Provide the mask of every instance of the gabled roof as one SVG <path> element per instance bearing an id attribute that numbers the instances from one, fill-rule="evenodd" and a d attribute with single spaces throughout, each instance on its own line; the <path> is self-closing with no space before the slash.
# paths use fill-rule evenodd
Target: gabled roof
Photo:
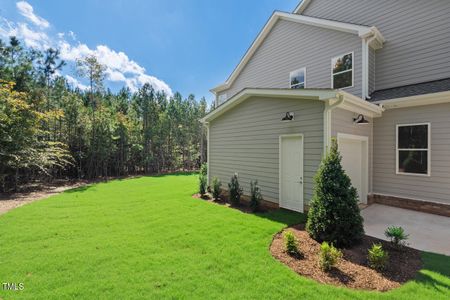
<path id="1" fill-rule="evenodd" d="M 357 35 L 362 38 L 366 38 L 373 37 L 371 45 L 375 49 L 380 48 L 384 41 L 383 37 L 376 27 L 367 26 L 335 21 L 312 17 L 276 11 L 272 15 L 262 30 L 249 48 L 240 62 L 226 81 L 226 82 L 212 89 L 211 92 L 216 93 L 228 89 L 240 73 L 256 51 L 268 35 L 271 30 L 278 20 L 284 20 L 292 22 L 339 31 Z"/>
<path id="2" fill-rule="evenodd" d="M 275 97 L 278 99 L 286 99 L 313 100 L 324 101 L 332 99 L 338 99 L 339 97 L 343 97 L 345 104 L 349 108 L 361 113 L 363 112 L 371 117 L 380 116 L 383 109 L 377 105 L 370 103 L 359 98 L 344 91 L 340 91 L 331 89 L 282 89 L 272 88 L 268 89 L 264 88 L 245 88 L 212 111 L 199 121 L 203 123 L 207 123 L 215 119 L 246 100 L 252 97 Z"/>

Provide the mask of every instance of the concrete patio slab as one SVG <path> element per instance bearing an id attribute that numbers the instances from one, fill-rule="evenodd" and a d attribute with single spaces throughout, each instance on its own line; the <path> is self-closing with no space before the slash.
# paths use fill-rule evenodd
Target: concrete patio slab
<path id="1" fill-rule="evenodd" d="M 386 228 L 393 225 L 403 227 L 409 236 L 407 243 L 412 247 L 418 249 L 441 254 L 450 255 L 450 218 L 448 217 L 419 212 L 405 209 L 377 204 L 373 204 L 362 210 L 361 213 L 364 219 L 364 228 L 367 235 L 386 240 L 388 239 L 383 235 Z"/>

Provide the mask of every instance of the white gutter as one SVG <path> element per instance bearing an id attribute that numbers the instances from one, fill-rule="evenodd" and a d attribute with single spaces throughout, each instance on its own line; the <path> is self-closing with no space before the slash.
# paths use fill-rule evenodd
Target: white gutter
<path id="1" fill-rule="evenodd" d="M 336 102 L 330 105 L 330 100 L 327 101 L 325 105 L 324 114 L 324 120 L 323 124 L 324 128 L 324 137 L 323 144 L 324 149 L 323 154 L 326 155 L 331 139 L 331 111 L 343 103 L 344 103 L 344 96 L 340 94 L 339 94 Z"/>

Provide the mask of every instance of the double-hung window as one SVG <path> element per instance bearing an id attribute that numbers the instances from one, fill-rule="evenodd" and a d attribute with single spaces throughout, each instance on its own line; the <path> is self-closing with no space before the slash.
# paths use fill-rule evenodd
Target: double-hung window
<path id="1" fill-rule="evenodd" d="M 397 174 L 427 175 L 430 176 L 430 159 L 431 155 L 430 150 L 430 123 L 420 123 L 418 124 L 413 124 L 397 125 L 396 141 L 397 161 Z"/>
<path id="2" fill-rule="evenodd" d="M 346 54 L 333 58 L 332 59 L 332 89 L 339 89 L 353 86 L 353 52 Z"/>
<path id="3" fill-rule="evenodd" d="M 290 88 L 295 89 L 303 89 L 305 88 L 306 76 L 306 68 L 303 68 L 290 72 Z"/>

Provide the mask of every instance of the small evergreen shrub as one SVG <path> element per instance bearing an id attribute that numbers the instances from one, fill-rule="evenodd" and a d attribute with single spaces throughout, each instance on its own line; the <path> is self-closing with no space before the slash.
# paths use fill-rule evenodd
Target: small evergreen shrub
<path id="1" fill-rule="evenodd" d="M 315 183 L 314 192 L 310 205 L 306 227 L 307 231 L 312 238 L 321 242 L 326 241 L 340 247 L 350 246 L 360 240 L 364 234 L 363 221 L 358 204 L 357 190 L 352 186 L 350 179 L 344 171 L 341 164 L 341 156 L 338 151 L 337 142 L 333 139 L 330 151 L 325 156 L 314 179 Z"/>
<path id="2" fill-rule="evenodd" d="M 251 181 L 250 184 L 251 193 L 250 206 L 251 208 L 254 212 L 258 210 L 260 206 L 260 204 L 263 198 L 262 197 L 261 191 L 257 180 L 253 181 Z"/>
<path id="3" fill-rule="evenodd" d="M 221 191 L 221 181 L 216 177 L 214 177 L 212 181 L 213 191 L 212 190 L 213 198 L 214 199 L 219 199 L 219 198 Z"/>
<path id="4" fill-rule="evenodd" d="M 202 174 L 200 174 L 199 177 L 199 192 L 201 196 L 204 196 L 206 194 L 207 184 L 207 176 Z"/>
<path id="5" fill-rule="evenodd" d="M 294 234 L 290 231 L 286 231 L 283 236 L 284 238 L 285 244 L 285 248 L 287 253 L 292 256 L 298 256 L 300 253 L 298 249 L 298 242 Z"/>
<path id="6" fill-rule="evenodd" d="M 207 170 L 208 166 L 207 163 L 202 163 L 200 169 L 200 174 L 206 176 L 207 176 Z"/>
<path id="7" fill-rule="evenodd" d="M 324 271 L 328 271 L 341 259 L 343 255 L 341 251 L 333 246 L 331 243 L 331 245 L 326 242 L 321 243 L 321 247 L 319 255 L 319 260 L 320 268 Z"/>
<path id="8" fill-rule="evenodd" d="M 389 238 L 394 247 L 399 248 L 406 245 L 406 240 L 408 239 L 409 235 L 405 233 L 404 228 L 395 226 L 391 226 L 387 228 L 385 232 L 385 236 Z"/>
<path id="9" fill-rule="evenodd" d="M 238 178 L 237 174 L 235 174 L 231 177 L 231 181 L 228 185 L 229 189 L 229 199 L 232 205 L 239 205 L 240 203 L 240 201 L 243 191 L 239 184 Z"/>
<path id="10" fill-rule="evenodd" d="M 373 245 L 368 251 L 368 258 L 369 266 L 374 269 L 378 271 L 381 271 L 385 269 L 388 263 L 389 257 L 388 252 L 384 250 L 383 249 L 381 244 L 373 244 Z"/>

